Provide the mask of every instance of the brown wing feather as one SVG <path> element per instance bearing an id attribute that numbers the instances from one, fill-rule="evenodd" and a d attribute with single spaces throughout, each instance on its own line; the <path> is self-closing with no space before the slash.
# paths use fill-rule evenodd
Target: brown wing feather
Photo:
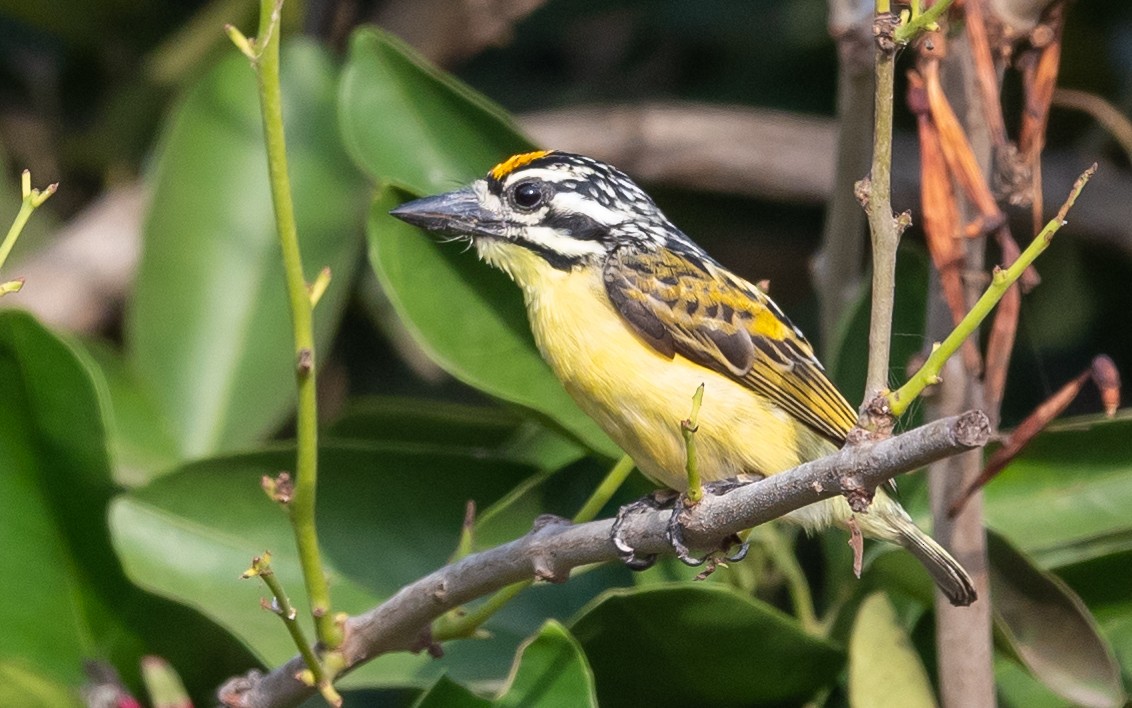
<path id="1" fill-rule="evenodd" d="M 696 363 L 730 377 L 771 400 L 818 433 L 840 444 L 856 421 L 856 413 L 828 378 L 803 335 L 791 324 L 768 296 L 751 284 L 711 262 L 669 251 L 646 252 L 624 247 L 610 255 L 604 267 L 604 283 L 610 299 L 625 321 L 658 352 L 670 357 L 677 353 Z"/>

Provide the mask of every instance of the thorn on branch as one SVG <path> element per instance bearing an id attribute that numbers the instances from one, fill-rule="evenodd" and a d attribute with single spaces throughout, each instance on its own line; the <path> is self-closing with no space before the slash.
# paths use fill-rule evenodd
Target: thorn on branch
<path id="1" fill-rule="evenodd" d="M 863 565 L 863 554 L 864 550 L 863 535 L 856 521 L 855 516 L 850 516 L 848 523 L 850 534 L 848 545 L 852 548 L 854 556 L 853 565 L 853 571 L 856 578 L 860 579 Z"/>
<path id="2" fill-rule="evenodd" d="M 312 350 L 304 347 L 298 351 L 296 366 L 296 370 L 299 375 L 304 376 L 308 374 L 312 371 L 314 364 L 314 356 Z"/>
<path id="3" fill-rule="evenodd" d="M 854 182 L 854 196 L 864 210 L 868 211 L 870 204 L 870 196 L 872 183 L 870 175 Z"/>
<path id="4" fill-rule="evenodd" d="M 21 277 L 0 284 L 0 296 L 12 293 L 19 292 L 25 284 L 25 278 Z"/>
<path id="5" fill-rule="evenodd" d="M 328 266 L 321 269 L 318 275 L 314 281 L 308 285 L 308 290 L 311 307 L 314 308 L 318 303 L 330 285 L 332 277 L 331 269 Z"/>
<path id="6" fill-rule="evenodd" d="M 874 19 L 873 28 L 874 39 L 880 51 L 886 54 L 891 54 L 895 52 L 897 44 L 894 38 L 895 32 L 901 23 L 901 19 L 897 14 L 889 12 L 877 14 Z"/>
<path id="7" fill-rule="evenodd" d="M 286 471 L 282 471 L 274 478 L 264 474 L 261 479 L 261 486 L 269 498 L 274 501 L 283 505 L 287 505 L 292 501 L 294 494 L 294 484 L 290 474 Z"/>

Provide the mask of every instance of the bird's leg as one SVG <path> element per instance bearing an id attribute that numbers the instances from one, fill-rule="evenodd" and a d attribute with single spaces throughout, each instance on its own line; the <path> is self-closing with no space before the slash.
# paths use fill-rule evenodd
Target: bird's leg
<path id="1" fill-rule="evenodd" d="M 695 567 L 700 565 L 717 552 L 725 553 L 734 546 L 738 545 L 739 549 L 733 554 L 723 556 L 724 562 L 740 562 L 747 554 L 750 545 L 736 534 L 732 534 L 723 540 L 719 549 L 701 558 L 692 557 L 683 539 L 684 513 L 694 505 L 685 495 L 680 495 L 674 503 L 672 512 L 666 531 L 666 537 L 679 559 L 687 565 Z M 755 479 L 744 477 L 714 481 L 702 486 L 701 491 L 714 496 L 721 496 L 737 488 L 752 483 Z"/>
<path id="2" fill-rule="evenodd" d="M 635 550 L 625 542 L 621 535 L 623 526 L 628 517 L 635 514 L 662 510 L 671 507 L 674 501 L 679 495 L 671 489 L 661 489 L 653 492 L 649 495 L 625 505 L 620 508 L 615 518 L 610 535 L 611 540 L 623 562 L 632 570 L 644 570 L 652 566 L 656 560 L 656 554 L 649 554 L 638 556 Z"/>

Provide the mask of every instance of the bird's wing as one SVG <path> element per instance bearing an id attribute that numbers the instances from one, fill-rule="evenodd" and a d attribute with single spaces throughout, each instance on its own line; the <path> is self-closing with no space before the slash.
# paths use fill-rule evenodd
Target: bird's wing
<path id="1" fill-rule="evenodd" d="M 820 434 L 840 444 L 857 420 L 854 410 L 826 376 L 809 343 L 764 292 L 708 259 L 664 249 L 646 251 L 627 246 L 614 252 L 607 260 L 603 272 L 605 288 L 615 308 L 638 335 L 662 354 L 671 357 L 677 354 L 733 379 L 777 403 L 784 410 Z"/>

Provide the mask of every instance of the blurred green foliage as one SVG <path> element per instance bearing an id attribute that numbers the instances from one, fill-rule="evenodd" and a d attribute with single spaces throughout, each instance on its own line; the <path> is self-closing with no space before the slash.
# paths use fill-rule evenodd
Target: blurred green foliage
<path id="1" fill-rule="evenodd" d="M 140 174 L 154 192 L 145 227 L 145 250 L 122 329 L 80 344 L 16 312 L 0 313 L 0 596 L 0 704 L 77 702 L 83 659 L 109 660 L 138 691 L 137 661 L 146 652 L 168 657 L 200 704 L 224 678 L 295 653 L 277 619 L 256 606 L 263 589 L 237 577 L 251 557 L 270 547 L 278 575 L 300 607 L 298 570 L 284 514 L 260 493 L 257 480 L 293 464 L 287 428 L 293 410 L 288 335 L 251 71 L 218 31 L 219 21 L 247 24 L 255 10 L 247 0 L 218 0 L 196 6 L 155 2 L 18 4 L 0 9 L 0 125 L 8 160 L 65 186 L 50 206 L 64 219 L 107 185 Z M 401 42 L 369 26 L 346 35 L 323 20 L 325 5 L 289 3 L 286 24 L 323 40 L 294 38 L 283 53 L 283 83 L 292 175 L 308 277 L 330 264 L 335 280 L 316 310 L 320 349 L 339 390 L 328 391 L 318 518 L 337 610 L 361 612 L 445 561 L 454 550 L 466 499 L 477 501 L 481 547 L 518 537 L 540 513 L 573 514 L 617 451 L 563 393 L 534 350 L 515 288 L 454 245 L 436 243 L 386 216 L 399 199 L 460 184 L 527 143 L 505 111 L 580 103 L 676 96 L 829 113 L 834 105 L 835 55 L 819 0 L 556 2 L 522 22 L 508 46 L 484 51 L 458 69 L 467 84 L 425 64 Z M 871 702 L 882 668 L 900 667 L 908 700 L 930 691 L 930 580 L 906 554 L 876 549 L 860 582 L 851 577 L 841 538 L 794 539 L 827 631 L 812 637 L 792 615 L 780 572 L 756 544 L 749 560 L 696 585 L 689 570 L 670 563 L 634 577 L 620 567 L 590 569 L 562 586 L 534 586 L 487 624 L 491 638 L 450 643 L 442 660 L 407 654 L 385 655 L 344 679 L 357 701 L 428 705 L 686 705 L 764 705 Z M 995 594 L 1002 636 L 997 665 L 1003 705 L 1052 706 L 1091 695 L 1098 706 L 1121 701 L 1132 676 L 1132 514 L 1132 456 L 1126 452 L 1130 417 L 1081 420 L 1045 434 L 986 491 L 987 518 L 998 535 L 992 560 L 1028 581 Z M 1065 237 L 1039 266 L 1046 281 L 1025 304 L 1006 417 L 1015 419 L 1101 350 L 1132 372 L 1132 337 L 1127 330 L 1129 259 Z M 756 252 L 777 297 L 808 331 L 817 331 L 805 268 L 822 221 L 816 208 L 667 190 L 655 191 L 668 213 L 714 253 Z M 1129 103 L 1132 13 L 1124 2 L 1075 5 L 1067 31 L 1064 78 Z M 897 364 L 921 346 L 926 258 L 910 243 L 902 268 Z M 831 369 L 848 392 L 861 389 L 864 319 L 858 309 L 829 344 Z M 1051 142 L 1065 148 L 1103 142 L 1076 118 L 1054 114 Z M 901 485 L 910 510 L 924 512 L 923 490 L 913 480 Z M 422 355 L 448 373 L 440 382 L 417 378 Z M 1061 635 L 1042 634 L 1054 606 Z M 1085 661 L 1094 673 L 1049 670 Z M 639 480 L 616 500 L 626 501 L 646 488 Z"/>

